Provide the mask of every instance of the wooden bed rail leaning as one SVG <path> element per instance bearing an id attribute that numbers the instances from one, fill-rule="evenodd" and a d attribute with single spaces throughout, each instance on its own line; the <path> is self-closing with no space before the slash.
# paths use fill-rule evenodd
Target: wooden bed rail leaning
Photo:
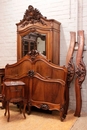
<path id="1" fill-rule="evenodd" d="M 76 33 L 74 32 L 70 32 L 70 44 L 67 55 L 66 60 L 66 66 L 68 71 L 67 78 L 66 96 L 66 103 L 67 101 L 66 108 L 66 114 L 68 109 L 69 103 L 69 90 L 70 84 L 74 78 L 75 76 L 75 80 L 74 84 L 75 88 L 76 104 L 75 114 L 74 115 L 79 117 L 81 112 L 82 102 L 81 90 L 83 81 L 84 81 L 86 74 L 86 69 L 85 65 L 83 61 L 83 57 L 84 45 L 84 31 L 83 30 L 79 31 L 78 32 L 78 38 L 79 40 L 76 44 Z M 75 59 L 76 60 L 74 64 L 73 60 L 73 56 L 74 52 L 75 51 L 77 51 Z M 75 50 L 75 47 L 77 44 L 77 49 Z"/>
<path id="2" fill-rule="evenodd" d="M 66 60 L 66 65 L 68 73 L 67 74 L 67 82 L 66 86 L 67 84 L 66 91 L 66 103 L 67 101 L 66 108 L 65 112 L 66 110 L 66 115 L 68 110 L 69 104 L 69 91 L 70 85 L 73 79 L 74 79 L 75 73 L 75 66 L 73 60 L 74 48 L 75 46 L 76 36 L 75 32 L 70 32 L 70 45 L 67 53 Z"/>
<path id="3" fill-rule="evenodd" d="M 75 114 L 74 115 L 79 117 L 81 112 L 82 103 L 81 90 L 82 84 L 85 78 L 86 74 L 86 67 L 83 61 L 83 57 L 84 45 L 84 31 L 82 30 L 80 31 L 78 31 L 79 40 L 78 44 L 78 48 L 76 58 L 76 67 L 75 74 L 76 72 L 75 86 L 76 100 L 76 107 Z"/>

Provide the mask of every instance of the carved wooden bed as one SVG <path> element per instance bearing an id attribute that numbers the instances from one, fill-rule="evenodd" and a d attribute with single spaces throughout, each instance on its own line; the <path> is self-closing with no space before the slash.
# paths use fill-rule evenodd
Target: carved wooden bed
<path id="1" fill-rule="evenodd" d="M 26 84 L 25 89 L 25 97 L 27 100 L 28 112 L 30 113 L 32 105 L 40 109 L 49 110 L 58 110 L 60 113 L 60 117 L 62 122 L 65 117 L 65 108 L 66 104 L 65 95 L 66 86 L 67 70 L 65 67 L 66 66 L 61 66 L 55 65 L 46 59 L 45 56 L 44 56 L 37 51 L 35 50 L 31 51 L 29 53 L 16 63 L 9 65 L 8 63 L 5 68 L 5 73 L 4 82 L 7 81 L 22 81 Z M 5 89 L 3 92 L 4 93 Z"/>

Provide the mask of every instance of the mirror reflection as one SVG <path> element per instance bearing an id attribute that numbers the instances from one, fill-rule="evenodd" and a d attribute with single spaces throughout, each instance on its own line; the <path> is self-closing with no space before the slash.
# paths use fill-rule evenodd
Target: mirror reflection
<path id="1" fill-rule="evenodd" d="M 23 56 L 27 54 L 29 51 L 33 50 L 37 50 L 42 53 L 42 54 L 46 56 L 46 42 L 45 44 L 46 40 L 46 35 L 44 34 L 34 33 L 30 33 L 22 37 L 22 49 L 23 55 L 22 53 Z"/>

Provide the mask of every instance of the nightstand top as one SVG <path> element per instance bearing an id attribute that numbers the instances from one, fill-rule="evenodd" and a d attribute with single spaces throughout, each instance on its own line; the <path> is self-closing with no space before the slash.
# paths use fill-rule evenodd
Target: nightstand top
<path id="1" fill-rule="evenodd" d="M 20 85 L 24 85 L 26 84 L 22 81 L 7 81 L 3 83 L 7 86 L 16 86 Z"/>

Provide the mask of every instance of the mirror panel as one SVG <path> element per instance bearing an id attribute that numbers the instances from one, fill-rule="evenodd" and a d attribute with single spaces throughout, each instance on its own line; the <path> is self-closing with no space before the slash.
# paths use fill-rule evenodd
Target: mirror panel
<path id="1" fill-rule="evenodd" d="M 42 39 L 39 37 L 38 36 L 37 43 L 37 50 L 42 53 L 42 54 L 46 56 L 46 35 L 42 34 L 43 39 Z"/>
<path id="2" fill-rule="evenodd" d="M 37 50 L 42 53 L 42 54 L 46 56 L 46 35 L 44 34 L 34 33 L 30 33 L 22 37 L 22 56 L 25 56 L 29 51 L 33 50 Z"/>

